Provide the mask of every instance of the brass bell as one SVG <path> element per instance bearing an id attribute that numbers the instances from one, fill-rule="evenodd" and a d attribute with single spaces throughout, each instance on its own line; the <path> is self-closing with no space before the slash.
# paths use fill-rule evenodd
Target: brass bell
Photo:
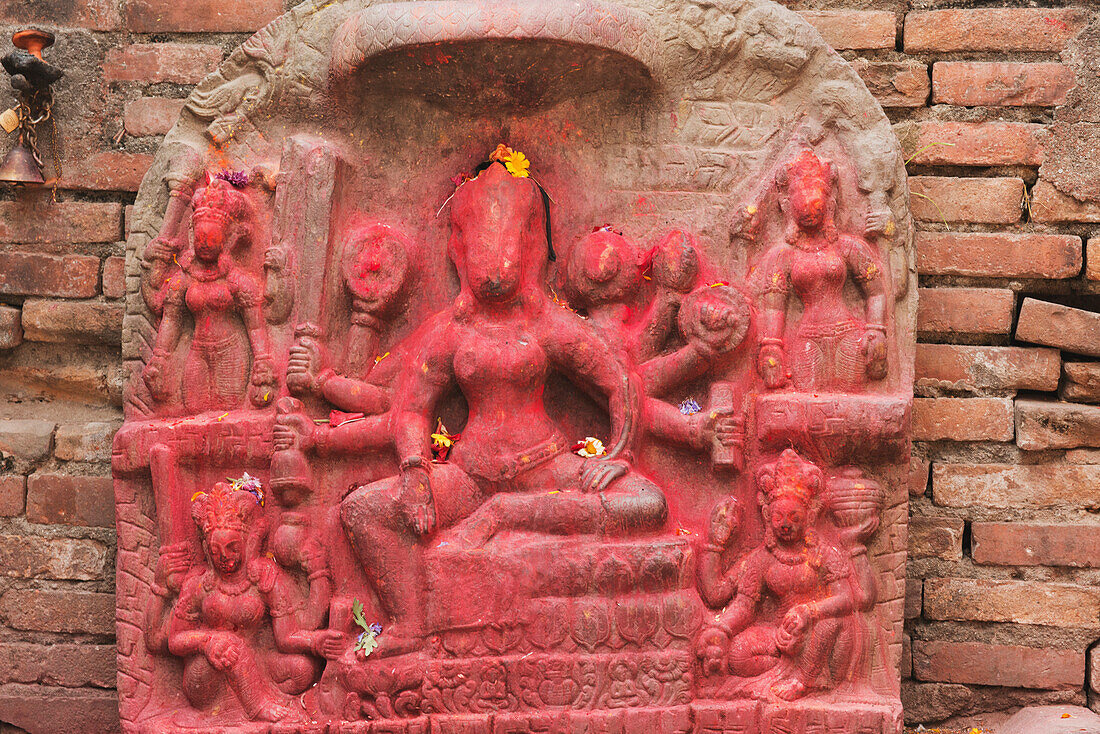
<path id="1" fill-rule="evenodd" d="M 41 170 L 34 158 L 32 152 L 21 139 L 18 144 L 6 155 L 0 167 L 0 182 L 18 185 L 39 185 L 44 183 L 44 178 Z"/>

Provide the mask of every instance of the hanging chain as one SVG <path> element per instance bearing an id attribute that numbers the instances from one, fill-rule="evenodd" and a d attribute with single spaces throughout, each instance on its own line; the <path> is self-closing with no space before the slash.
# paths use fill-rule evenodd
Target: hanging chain
<path id="1" fill-rule="evenodd" d="M 54 200 L 56 201 L 58 183 L 62 176 L 62 166 L 59 154 L 56 122 L 52 117 L 52 90 L 35 90 L 31 95 L 25 93 L 20 95 L 17 113 L 19 121 L 19 138 L 21 143 L 25 143 L 37 165 L 41 168 L 45 168 L 38 145 L 38 125 L 48 123 L 50 127 L 50 153 L 53 163 L 55 174 L 52 187 Z"/>

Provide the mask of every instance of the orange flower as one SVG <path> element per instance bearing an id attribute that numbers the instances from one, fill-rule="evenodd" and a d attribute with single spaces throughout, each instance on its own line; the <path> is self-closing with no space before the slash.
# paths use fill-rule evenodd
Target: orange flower
<path id="1" fill-rule="evenodd" d="M 502 143 L 500 143 L 489 157 L 490 161 L 505 163 L 509 157 L 513 156 L 513 150 Z"/>

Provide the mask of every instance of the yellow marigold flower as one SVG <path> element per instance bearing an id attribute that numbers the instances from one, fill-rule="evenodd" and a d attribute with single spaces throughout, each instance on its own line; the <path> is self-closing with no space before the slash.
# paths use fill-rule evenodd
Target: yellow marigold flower
<path id="1" fill-rule="evenodd" d="M 522 152 L 515 151 L 505 160 L 505 165 L 508 172 L 515 177 L 525 178 L 529 176 L 528 170 L 530 166 L 530 162 Z"/>

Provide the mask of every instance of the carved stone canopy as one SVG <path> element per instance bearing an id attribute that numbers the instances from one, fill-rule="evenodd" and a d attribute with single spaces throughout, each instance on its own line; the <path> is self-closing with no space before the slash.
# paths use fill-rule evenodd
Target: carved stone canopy
<path id="1" fill-rule="evenodd" d="M 904 167 L 887 120 L 852 69 L 801 19 L 769 0 L 532 2 L 312 0 L 255 34 L 194 91 L 142 184 L 127 249 L 126 424 L 115 439 L 120 707 L 126 731 L 355 732 L 901 732 L 899 690 L 916 279 Z"/>

